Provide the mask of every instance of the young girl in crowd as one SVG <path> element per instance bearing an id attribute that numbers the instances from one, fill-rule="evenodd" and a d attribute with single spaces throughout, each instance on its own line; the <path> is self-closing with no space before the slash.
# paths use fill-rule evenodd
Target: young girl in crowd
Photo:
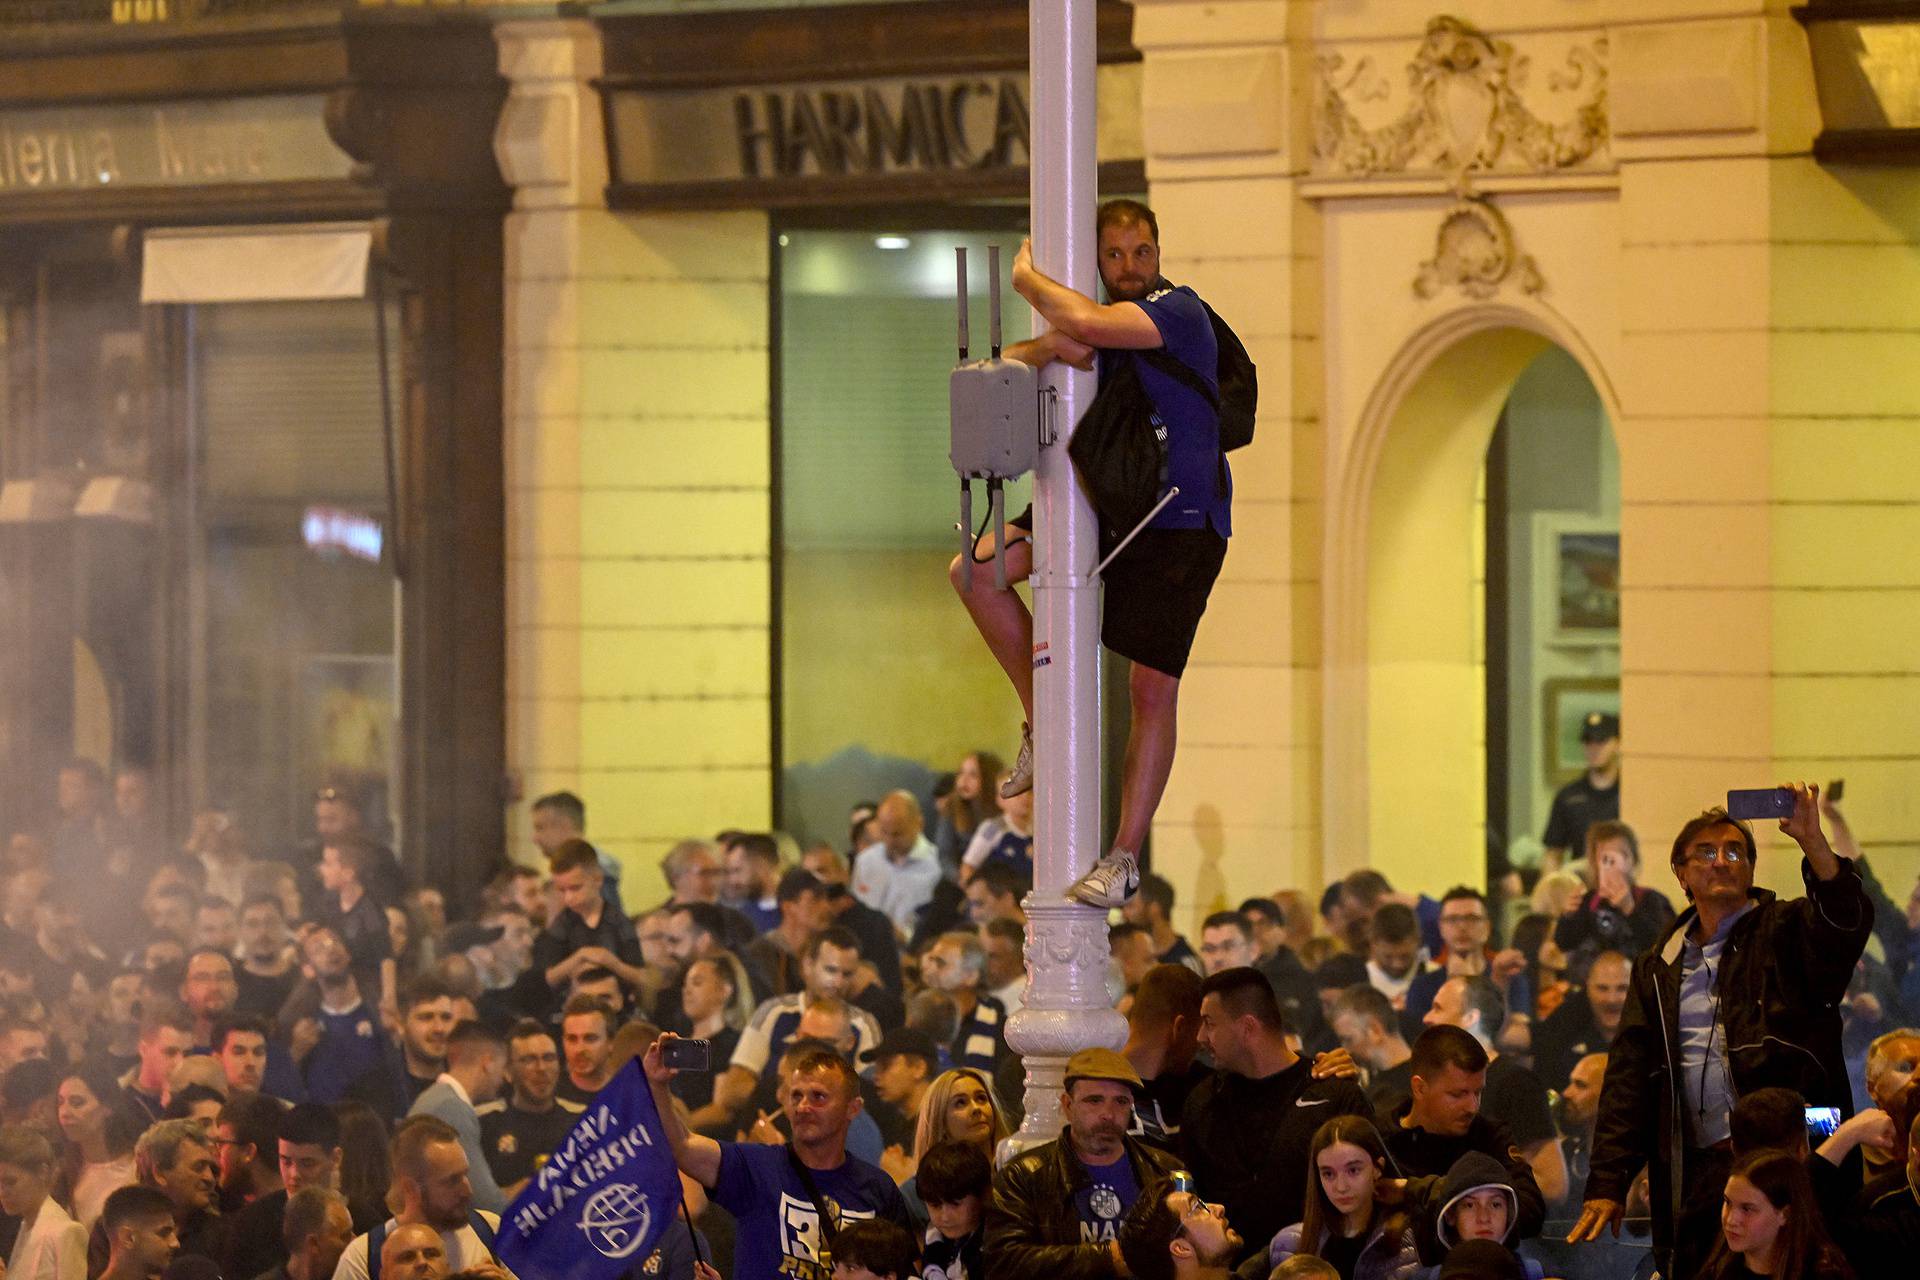
<path id="1" fill-rule="evenodd" d="M 1760 1149 L 1736 1163 L 1723 1192 L 1722 1236 L 1708 1265 L 1708 1280 L 1744 1280 L 1752 1276 L 1776 1277 L 1780 1280 L 1852 1280 L 1853 1272 L 1826 1234 L 1803 1160 L 1780 1150 Z"/>
<path id="2" fill-rule="evenodd" d="M 1333 1118 L 1321 1126 L 1310 1143 L 1308 1195 L 1303 1222 L 1284 1228 L 1270 1243 L 1270 1263 L 1277 1266 L 1297 1254 L 1310 1254 L 1327 1262 L 1343 1280 L 1405 1280 L 1419 1268 L 1413 1235 L 1405 1216 L 1391 1210 L 1375 1198 L 1376 1186 L 1386 1174 L 1387 1156 L 1375 1126 L 1365 1118 L 1350 1115 Z"/>
<path id="3" fill-rule="evenodd" d="M 936 815 L 931 834 L 944 873 L 951 878 L 958 876 L 961 857 L 979 826 L 995 815 L 994 781 L 1001 772 L 1002 762 L 990 752 L 976 751 L 965 756 L 956 772 L 952 790 L 936 801 Z"/>

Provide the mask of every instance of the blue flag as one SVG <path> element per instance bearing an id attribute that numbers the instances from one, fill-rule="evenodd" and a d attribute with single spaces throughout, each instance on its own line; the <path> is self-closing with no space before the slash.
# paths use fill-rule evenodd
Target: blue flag
<path id="1" fill-rule="evenodd" d="M 682 1194 L 677 1169 L 648 1084 L 637 1058 L 624 1066 L 592 1100 L 567 1136 L 502 1216 L 494 1248 L 499 1259 L 522 1280 L 613 1280 L 650 1256 L 680 1210 Z"/>

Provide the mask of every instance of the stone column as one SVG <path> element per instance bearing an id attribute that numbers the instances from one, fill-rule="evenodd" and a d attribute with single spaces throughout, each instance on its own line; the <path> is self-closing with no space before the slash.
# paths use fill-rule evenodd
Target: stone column
<path id="1" fill-rule="evenodd" d="M 498 29 L 501 65 L 512 85 L 495 146 L 516 202 L 507 224 L 507 421 L 509 633 L 509 760 L 527 799 L 559 786 L 587 799 L 589 837 L 626 863 L 625 900 L 636 908 L 660 897 L 657 859 L 677 838 L 711 831 L 717 814 L 746 827 L 770 826 L 770 677 L 769 245 L 765 213 L 625 215 L 607 210 L 602 107 L 590 82 L 602 72 L 598 33 L 586 19 L 503 22 Z"/>
<path id="2" fill-rule="evenodd" d="M 1134 42 L 1144 55 L 1143 121 L 1150 200 L 1159 218 L 1166 276 L 1192 286 L 1232 324 L 1258 367 L 1260 410 L 1254 445 L 1233 455 L 1235 534 L 1182 684 L 1178 759 L 1154 827 L 1155 866 L 1177 886 L 1183 929 L 1190 932 L 1207 911 L 1282 884 L 1313 886 L 1319 882 L 1320 455 L 1318 349 L 1320 281 L 1318 214 L 1296 191 L 1308 159 L 1303 84 L 1311 84 L 1311 49 L 1305 42 L 1310 8 L 1274 0 L 1218 5 L 1188 0 L 1136 0 Z"/>

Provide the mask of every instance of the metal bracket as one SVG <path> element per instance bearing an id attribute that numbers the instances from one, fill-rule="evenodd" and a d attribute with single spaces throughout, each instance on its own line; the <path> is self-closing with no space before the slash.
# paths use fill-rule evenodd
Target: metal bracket
<path id="1" fill-rule="evenodd" d="M 1058 416 L 1059 394 L 1057 388 L 1043 384 L 1039 389 L 1038 428 L 1038 442 L 1041 447 L 1049 447 L 1056 443 L 1058 438 Z"/>

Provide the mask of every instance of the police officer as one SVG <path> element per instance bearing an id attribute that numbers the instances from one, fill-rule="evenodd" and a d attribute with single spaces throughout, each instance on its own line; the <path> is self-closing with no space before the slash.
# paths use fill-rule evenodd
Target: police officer
<path id="1" fill-rule="evenodd" d="M 1585 772 L 1556 792 L 1543 838 L 1551 866 L 1565 865 L 1569 850 L 1584 851 L 1587 829 L 1600 821 L 1617 821 L 1620 814 L 1620 723 L 1618 715 L 1594 711 L 1584 718 L 1581 730 L 1581 741 L 1587 764 Z"/>

